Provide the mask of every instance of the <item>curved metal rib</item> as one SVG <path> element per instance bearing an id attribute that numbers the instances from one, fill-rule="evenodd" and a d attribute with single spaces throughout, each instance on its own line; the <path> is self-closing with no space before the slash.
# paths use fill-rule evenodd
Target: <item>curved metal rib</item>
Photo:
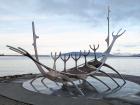
<path id="1" fill-rule="evenodd" d="M 117 74 L 120 78 L 121 79 L 122 79 L 124 83 L 121 85 L 125 85 L 126 83 L 126 81 L 125 80 L 119 72 L 109 65 L 105 63 L 104 62 L 103 66 L 107 67 L 114 71 L 116 74 L 117 72 Z M 101 64 L 101 62 L 97 60 L 98 61 L 91 62 L 88 64 L 95 66 L 95 67 L 99 67 Z"/>
<path id="2" fill-rule="evenodd" d="M 94 89 L 96 88 L 89 82 L 85 79 L 80 78 L 82 79 L 80 80 L 84 80 L 82 81 L 86 83 Z"/>
<path id="3" fill-rule="evenodd" d="M 43 77 L 41 80 L 41 82 L 46 88 L 50 88 L 44 83 L 44 80 L 47 78 Z"/>
<path id="4" fill-rule="evenodd" d="M 72 83 L 72 84 L 78 91 L 82 96 L 86 96 L 85 95 L 79 87 L 68 77 L 66 76 L 64 76 L 65 79 Z"/>
<path id="5" fill-rule="evenodd" d="M 111 88 L 104 82 L 95 76 L 93 75 L 89 75 L 93 78 L 94 78 L 99 81 L 103 84 L 109 89 L 106 90 L 111 90 Z"/>
<path id="6" fill-rule="evenodd" d="M 45 87 L 49 89 L 53 92 L 54 90 L 46 85 L 44 82 L 44 80 L 47 78 L 45 77 L 44 76 L 41 80 L 41 82 Z"/>
<path id="7" fill-rule="evenodd" d="M 117 87 L 121 87 L 120 86 L 115 79 L 113 79 L 110 75 L 103 71 L 100 70 L 98 71 L 104 74 L 114 81 L 117 86 Z"/>
<path id="8" fill-rule="evenodd" d="M 119 72 L 109 65 L 105 63 L 103 66 L 110 68 L 112 70 L 117 73 L 119 77 L 123 80 L 124 83 L 121 85 L 125 85 L 126 83 L 125 79 L 123 77 Z"/>
<path id="9" fill-rule="evenodd" d="M 108 90 L 112 89 L 104 82 L 103 81 L 92 74 L 90 75 L 89 76 L 97 80 L 103 84 L 109 89 L 106 90 Z M 84 71 L 78 68 L 79 70 L 85 73 L 88 73 Z M 86 69 L 90 68 L 88 69 L 91 69 L 87 64 Z M 83 67 L 85 67 L 84 65 Z"/>
<path id="10" fill-rule="evenodd" d="M 36 77 L 30 81 L 30 85 L 32 86 L 35 91 L 40 92 L 33 84 L 33 83 L 36 79 L 41 77 L 42 76 L 38 76 Z"/>

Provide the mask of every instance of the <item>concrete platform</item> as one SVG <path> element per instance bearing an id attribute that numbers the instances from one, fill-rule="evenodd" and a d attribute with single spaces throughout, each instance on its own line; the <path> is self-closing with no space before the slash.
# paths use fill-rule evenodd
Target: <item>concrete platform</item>
<path id="1" fill-rule="evenodd" d="M 117 85 L 111 80 L 109 79 L 111 78 L 105 77 L 97 77 L 99 78 L 109 85 L 111 88 L 111 90 L 109 91 L 105 91 L 107 90 L 106 86 L 101 83 L 98 81 L 92 78 L 88 78 L 87 80 L 96 88 L 99 93 L 106 95 L 109 97 L 114 97 L 127 96 L 131 94 L 132 94 L 132 95 L 137 93 L 140 92 L 140 85 L 137 84 L 133 82 L 127 81 L 126 82 L 125 86 L 121 87 L 123 88 L 117 88 L 116 90 Z M 52 81 L 51 81 L 47 79 L 44 80 L 44 85 L 41 81 L 42 77 L 37 79 L 33 82 L 33 85 L 30 84 L 31 80 L 27 81 L 23 83 L 23 87 L 28 90 L 31 91 L 37 92 L 50 95 L 61 89 L 62 84 L 58 83 L 57 84 Z M 118 78 L 114 79 L 121 85 L 123 84 L 123 81 L 120 79 L 116 79 Z M 80 83 L 78 82 L 78 81 L 74 83 L 76 84 Z"/>
<path id="2" fill-rule="evenodd" d="M 88 78 L 87 80 L 97 89 L 98 93 L 94 91 L 91 95 L 91 91 L 90 94 L 89 96 L 88 94 L 88 98 L 92 99 L 92 98 L 96 99 L 95 98 L 99 99 L 98 98 L 114 99 L 112 98 L 123 100 L 130 101 L 135 103 L 139 103 L 140 105 L 140 97 L 136 96 L 135 94 L 139 93 L 140 91 L 140 85 L 137 84 L 133 82 L 127 81 L 126 82 L 125 86 L 124 86 L 120 88 L 116 88 L 117 85 L 109 78 L 107 77 L 100 77 L 99 75 L 98 79 L 99 78 L 109 85 L 111 88 L 111 90 L 110 91 L 106 91 L 107 89 L 105 85 L 104 85 L 98 81 L 92 78 Z M 47 85 L 42 84 L 41 81 L 42 78 L 39 78 L 33 82 L 33 87 L 30 83 L 31 80 L 27 81 L 23 83 L 23 87 L 28 90 L 31 91 L 43 94 L 59 96 L 66 97 L 66 96 L 71 97 L 73 97 L 73 95 L 69 94 L 67 91 L 67 93 L 63 91 L 64 94 L 62 94 L 61 87 L 62 84 L 59 84 L 59 86 L 53 82 L 47 79 L 44 80 L 44 83 Z M 121 86 L 123 83 L 124 82 L 120 79 L 115 78 L 115 79 Z M 78 84 L 78 82 L 76 82 L 74 83 Z"/>
<path id="3" fill-rule="evenodd" d="M 6 83 L 0 83 L 0 94 L 7 97 L 23 102 L 28 103 L 35 105 L 47 105 L 45 104 L 52 105 L 110 105 L 107 101 L 102 99 L 103 98 L 113 99 L 113 97 L 116 101 L 116 99 L 123 100 L 123 101 L 140 105 L 140 97 L 136 96 L 135 94 L 139 92 L 140 92 L 140 86 L 137 84 L 129 81 L 128 80 L 126 85 L 118 90 L 118 91 L 110 91 L 103 94 L 106 89 L 106 87 L 99 82 L 90 78 L 88 79 L 96 88 L 100 94 L 88 97 L 70 97 L 72 96 L 64 97 L 60 95 L 56 96 L 52 93 L 54 93 L 61 88 L 54 83 L 53 82 L 46 79 L 45 80 L 45 84 L 50 87 L 48 88 L 44 87 L 40 81 L 41 78 L 39 78 L 33 83 L 36 89 L 40 91 L 37 91 L 28 83 L 32 80 L 29 80 L 23 83 L 19 81 Z M 117 86 L 106 77 L 99 77 L 102 79 L 112 87 L 112 90 Z M 115 79 L 121 84 L 122 84 L 122 81 L 119 79 Z M 52 90 L 48 89 L 52 87 Z M 124 105 L 123 103 L 119 105 Z M 130 103 L 129 105 L 131 105 Z M 102 96 L 104 97 L 101 97 Z"/>
<path id="4" fill-rule="evenodd" d="M 29 103 L 29 105 L 110 105 L 107 101 L 103 100 L 92 99 L 88 99 L 84 97 L 74 98 L 76 97 L 61 97 L 49 95 L 37 93 L 37 92 L 28 91 L 27 89 L 23 88 L 21 83 L 0 83 L 0 94 L 9 98 L 20 101 L 21 102 Z"/>

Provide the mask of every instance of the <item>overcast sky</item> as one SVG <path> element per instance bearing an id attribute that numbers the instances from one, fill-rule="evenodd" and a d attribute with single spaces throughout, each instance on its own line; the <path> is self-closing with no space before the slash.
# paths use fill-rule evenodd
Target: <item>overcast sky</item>
<path id="1" fill-rule="evenodd" d="M 60 52 L 58 51 L 66 52 L 84 50 L 89 50 L 89 44 L 100 44 L 100 48 L 99 51 L 104 51 L 106 48 L 106 44 L 105 39 L 107 36 L 107 7 L 109 3 L 111 10 L 110 16 L 111 14 L 110 28 L 111 32 L 115 31 L 116 32 L 121 28 L 127 30 L 125 34 L 117 40 L 113 49 L 111 53 L 140 53 L 140 0 L 0 0 L 0 53 L 11 54 L 16 54 L 6 48 L 6 45 L 18 46 L 22 47 L 26 49 L 33 54 L 32 41 L 32 31 L 31 22 L 33 21 L 35 22 L 36 34 L 40 37 L 38 40 L 39 54 L 50 54 L 51 51 L 55 51 Z"/>

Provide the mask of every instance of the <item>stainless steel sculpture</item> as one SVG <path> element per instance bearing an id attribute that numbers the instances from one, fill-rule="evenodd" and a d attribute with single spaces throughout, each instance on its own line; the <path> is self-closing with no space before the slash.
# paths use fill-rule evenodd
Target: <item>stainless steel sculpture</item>
<path id="1" fill-rule="evenodd" d="M 66 59 L 66 55 L 61 56 L 61 52 L 57 57 L 57 53 L 54 54 L 54 57 L 52 53 L 51 52 L 51 56 L 54 61 L 53 68 L 51 68 L 45 65 L 39 61 L 39 58 L 37 48 L 37 44 L 36 44 L 38 36 L 36 35 L 35 31 L 34 22 L 32 22 L 33 38 L 33 45 L 35 54 L 35 58 L 28 52 L 27 51 L 20 47 L 16 48 L 11 46 L 6 46 L 11 50 L 12 50 L 29 58 L 32 60 L 33 60 L 37 67 L 40 72 L 40 74 L 30 82 L 33 86 L 33 82 L 36 78 L 43 77 L 41 80 L 42 84 L 48 88 L 50 87 L 42 81 L 46 78 L 47 78 L 53 81 L 58 85 L 57 83 L 62 83 L 64 87 L 65 86 L 69 88 L 69 86 L 70 84 L 74 86 L 77 91 L 78 91 L 80 95 L 85 96 L 85 94 L 82 90 L 78 85 L 76 85 L 74 81 L 78 81 L 81 80 L 85 83 L 87 83 L 90 87 L 95 88 L 91 83 L 86 80 L 88 79 L 86 78 L 91 77 L 98 80 L 99 81 L 107 87 L 107 91 L 108 90 L 112 89 L 102 80 L 96 77 L 95 74 L 99 72 L 104 74 L 111 79 L 112 79 L 117 86 L 116 88 L 121 87 L 119 83 L 112 77 L 109 74 L 102 70 L 100 69 L 104 66 L 114 71 L 124 82 L 122 85 L 122 86 L 126 83 L 124 78 L 123 78 L 119 72 L 109 65 L 105 63 L 109 55 L 114 44 L 117 39 L 125 33 L 125 29 L 122 33 L 121 30 L 123 29 L 120 29 L 117 33 L 117 34 L 112 33 L 112 37 L 113 37 L 112 41 L 109 45 L 109 30 L 108 33 L 108 38 L 107 44 L 108 46 L 103 55 L 102 59 L 99 61 L 97 58 L 96 52 L 99 47 L 99 44 L 96 48 L 94 44 L 92 48 L 91 44 L 90 47 L 94 52 L 94 59 L 90 61 L 87 61 L 87 56 L 89 55 L 90 51 L 86 52 L 87 51 L 82 52 L 81 51 L 79 55 L 75 55 L 77 54 L 71 55 L 72 58 L 75 62 L 75 67 L 68 69 L 66 68 L 66 64 L 70 57 L 70 53 Z M 60 58 L 63 60 L 64 64 L 64 71 L 61 71 L 57 70 L 56 65 L 56 60 Z M 81 56 L 83 56 L 85 61 L 83 64 L 79 65 L 77 63 Z M 109 24 L 108 26 L 108 31 L 109 29 Z M 109 22 L 109 18 L 108 16 L 108 20 Z M 109 14 L 108 15 L 109 17 Z"/>
<path id="2" fill-rule="evenodd" d="M 10 49 L 16 52 L 28 57 L 34 61 L 38 68 L 44 78 L 47 78 L 55 82 L 58 82 L 63 84 L 64 85 L 69 83 L 69 82 L 78 90 L 81 95 L 85 95 L 84 94 L 82 91 L 73 81 L 82 80 L 87 82 L 85 83 L 87 83 L 94 88 L 86 79 L 88 76 L 94 75 L 96 72 L 100 72 L 102 67 L 105 63 L 106 59 L 107 61 L 107 57 L 108 57 L 111 50 L 117 38 L 121 36 L 125 31 L 120 34 L 118 33 L 122 30 L 119 30 L 116 36 L 112 33 L 113 38 L 112 42 L 105 52 L 104 51 L 104 55 L 103 57 L 100 61 L 98 65 L 97 64 L 97 63 L 93 61 L 94 62 L 86 62 L 90 65 L 93 65 L 89 67 L 91 68 L 90 72 L 81 72 L 81 68 L 79 69 L 77 65 L 77 61 L 80 57 L 81 56 L 77 57 L 76 56 L 72 58 L 76 61 L 76 67 L 68 70 L 65 71 L 67 72 L 61 72 L 57 70 L 51 68 L 39 62 L 37 51 L 36 42 L 37 37 L 36 36 L 34 32 L 33 31 L 34 35 L 33 33 L 34 44 L 33 44 L 35 51 L 35 57 L 37 58 L 34 58 L 25 50 L 19 47 L 17 48 L 11 47 L 13 46 L 8 46 L 9 48 Z M 43 67 L 48 70 L 48 72 L 44 71 L 42 67 Z M 75 72 L 76 70 L 76 74 Z M 80 70 L 77 70 L 78 69 Z"/>
<path id="3" fill-rule="evenodd" d="M 125 29 L 122 33 L 119 32 L 123 29 L 120 29 L 115 36 L 113 31 L 112 35 L 113 39 L 111 45 L 110 43 L 110 47 L 108 47 L 108 50 L 104 52 L 104 54 L 108 54 L 107 56 L 108 56 L 110 52 L 112 48 L 114 43 L 115 43 L 116 39 L 125 33 Z M 90 48 L 94 51 L 95 57 L 94 61 L 91 61 L 87 63 L 90 65 L 94 65 L 92 66 L 99 67 L 101 65 L 104 60 L 102 58 L 99 62 L 97 59 L 96 55 L 96 51 L 98 48 L 99 47 L 95 48 L 95 45 L 93 49 L 90 44 Z M 119 72 L 109 65 L 105 63 L 101 66 L 104 66 L 111 69 L 112 70 L 118 74 L 118 76 L 125 82 L 121 85 L 124 85 L 126 82 L 124 78 L 123 78 Z M 108 74 L 104 71 L 100 70 L 98 71 L 101 72 L 111 78 L 117 85 L 117 87 L 121 87 L 120 86 L 117 82 L 118 81 L 116 81 Z"/>

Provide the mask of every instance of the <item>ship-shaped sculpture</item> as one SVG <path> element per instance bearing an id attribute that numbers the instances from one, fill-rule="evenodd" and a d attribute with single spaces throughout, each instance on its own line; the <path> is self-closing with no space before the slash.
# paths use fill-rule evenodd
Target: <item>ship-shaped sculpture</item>
<path id="1" fill-rule="evenodd" d="M 119 88 L 125 85 L 126 81 L 125 80 L 120 73 L 111 66 L 108 64 L 106 64 L 106 61 L 110 53 L 113 46 L 117 39 L 125 33 L 125 29 L 123 32 L 121 28 L 115 35 L 113 31 L 112 34 L 112 40 L 110 44 L 109 41 L 109 13 L 110 11 L 108 7 L 108 18 L 107 16 L 108 24 L 108 35 L 106 40 L 107 44 L 107 49 L 103 52 L 103 56 L 100 61 L 97 59 L 96 52 L 98 50 L 99 46 L 98 44 L 97 48 L 94 44 L 93 46 L 91 45 L 89 46 L 92 51 L 93 49 L 94 55 L 93 60 L 87 61 L 87 57 L 90 53 L 90 51 L 86 52 L 85 50 L 78 55 L 75 52 L 74 56 L 72 53 L 70 56 L 70 54 L 66 56 L 67 55 L 63 55 L 60 53 L 58 54 L 55 52 L 54 56 L 51 52 L 51 56 L 54 62 L 53 67 L 52 69 L 39 61 L 39 57 L 37 47 L 37 39 L 40 38 L 36 35 L 35 30 L 34 22 L 32 22 L 33 38 L 33 44 L 35 55 L 35 57 L 32 56 L 29 52 L 24 49 L 20 47 L 16 48 L 11 46 L 6 46 L 11 50 L 12 50 L 29 58 L 35 63 L 40 73 L 36 78 L 32 79 L 31 84 L 33 85 L 34 80 L 35 80 L 40 77 L 44 77 L 41 80 L 42 84 L 43 84 L 47 87 L 48 87 L 47 84 L 44 83 L 44 79 L 46 78 L 51 80 L 57 84 L 58 86 L 58 83 L 62 83 L 62 88 L 66 87 L 68 91 L 70 86 L 76 87 L 75 88 L 80 95 L 85 96 L 85 94 L 82 90 L 80 86 L 74 83 L 76 82 L 73 81 L 81 81 L 81 80 L 83 81 L 79 83 L 80 85 L 87 84 L 89 84 L 86 86 L 89 86 L 93 88 L 95 88 L 87 79 L 88 77 L 92 77 L 92 78 L 97 80 L 107 87 L 107 91 L 111 91 L 111 87 L 102 80 L 95 76 L 96 73 L 102 73 L 106 75 L 108 77 L 116 84 L 116 88 Z M 122 79 L 123 83 L 123 84 L 118 83 L 116 80 L 103 70 L 100 69 L 104 66 L 110 69 L 114 72 Z M 61 58 L 64 63 L 64 69 L 63 71 L 57 70 L 56 65 L 56 61 Z M 69 68 L 71 69 L 67 69 L 66 64 L 70 57 L 75 61 L 75 67 Z M 84 58 L 84 63 L 80 65 L 77 64 L 78 61 L 81 57 L 82 55 Z M 82 88 L 84 88 L 83 86 Z"/>

